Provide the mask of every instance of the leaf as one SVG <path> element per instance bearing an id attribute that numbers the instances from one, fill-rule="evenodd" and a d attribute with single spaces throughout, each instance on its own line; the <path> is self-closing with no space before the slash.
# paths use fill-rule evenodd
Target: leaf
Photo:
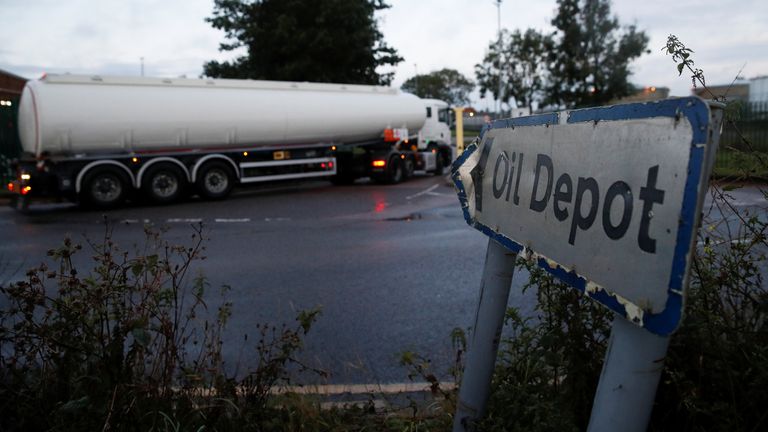
<path id="1" fill-rule="evenodd" d="M 320 309 L 316 308 L 308 311 L 301 311 L 297 318 L 305 334 L 307 334 L 317 317 L 320 313 Z"/>
<path id="2" fill-rule="evenodd" d="M 150 344 L 151 340 L 150 336 L 146 329 L 142 327 L 137 327 L 132 330 L 131 333 L 137 343 L 142 347 L 146 347 Z"/>
<path id="3" fill-rule="evenodd" d="M 88 396 L 83 397 L 78 399 L 68 401 L 59 408 L 59 411 L 65 413 L 70 413 L 81 410 L 81 409 L 85 408 L 90 404 L 90 400 Z"/>
<path id="4" fill-rule="evenodd" d="M 138 277 L 140 275 L 144 268 L 144 266 L 142 262 L 137 260 L 131 266 L 131 270 L 134 276 L 134 277 Z"/>
<path id="5" fill-rule="evenodd" d="M 678 73 L 679 71 L 679 76 L 682 75 L 683 69 L 685 65 L 682 63 L 681 63 L 677 65 Z"/>

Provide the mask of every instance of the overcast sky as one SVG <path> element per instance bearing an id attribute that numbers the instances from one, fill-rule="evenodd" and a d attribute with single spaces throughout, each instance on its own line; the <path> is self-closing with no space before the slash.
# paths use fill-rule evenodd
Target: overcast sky
<path id="1" fill-rule="evenodd" d="M 213 0 L 0 0 L 0 68 L 28 78 L 38 78 L 43 72 L 127 75 L 140 75 L 143 56 L 145 75 L 169 77 L 201 75 L 204 61 L 232 59 L 233 53 L 219 53 L 218 47 L 224 36 L 203 20 L 212 13 Z M 688 95 L 691 84 L 686 76 L 678 77 L 672 59 L 660 52 L 667 36 L 672 32 L 696 52 L 693 58 L 712 84 L 730 83 L 739 72 L 745 79 L 768 74 L 768 0 L 614 0 L 612 9 L 622 24 L 633 24 L 650 35 L 650 53 L 633 62 L 631 82 L 643 86 L 669 87 L 674 95 Z M 397 49 L 405 60 L 396 69 L 395 86 L 417 73 L 425 73 L 446 67 L 456 69 L 469 77 L 474 78 L 474 65 L 482 60 L 489 43 L 497 35 L 497 10 L 495 0 L 389 0 L 391 8 L 379 14 L 380 27 L 388 44 Z M 509 30 L 532 28 L 551 32 L 550 21 L 555 12 L 555 0 L 503 0 L 501 6 L 501 26 Z M 477 100 L 478 109 L 493 106 L 491 101 Z"/>

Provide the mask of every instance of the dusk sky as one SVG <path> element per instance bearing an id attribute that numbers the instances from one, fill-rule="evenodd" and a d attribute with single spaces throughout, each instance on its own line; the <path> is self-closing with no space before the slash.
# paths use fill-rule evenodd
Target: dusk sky
<path id="1" fill-rule="evenodd" d="M 218 52 L 218 46 L 225 36 L 203 20 L 212 14 L 213 0 L 0 0 L 0 16 L 4 17 L 0 31 L 0 68 L 28 78 L 38 78 L 43 72 L 115 75 L 140 75 L 143 56 L 145 76 L 199 77 L 204 61 L 232 59 L 236 54 Z M 670 87 L 672 95 L 688 95 L 691 84 L 690 77 L 677 77 L 674 62 L 660 50 L 669 34 L 674 34 L 695 51 L 693 58 L 712 84 L 729 84 L 738 74 L 747 79 L 768 74 L 768 0 L 715 1 L 707 0 L 646 1 L 614 0 L 612 9 L 623 25 L 634 24 L 650 36 L 650 52 L 633 63 L 631 81 L 640 86 Z M 406 59 L 396 68 L 394 85 L 398 86 L 416 73 L 425 73 L 446 67 L 455 69 L 474 79 L 474 65 L 481 61 L 490 42 L 497 37 L 497 9 L 495 0 L 390 0 L 391 8 L 378 14 L 385 40 Z M 501 26 L 509 30 L 532 28 L 550 32 L 556 5 L 555 0 L 503 0 L 501 6 Z M 494 106 L 493 101 L 476 98 L 475 105 L 481 109 Z"/>

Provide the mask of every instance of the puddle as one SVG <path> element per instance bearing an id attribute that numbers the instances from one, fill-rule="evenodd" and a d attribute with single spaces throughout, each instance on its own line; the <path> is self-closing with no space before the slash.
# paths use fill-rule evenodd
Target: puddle
<path id="1" fill-rule="evenodd" d="M 400 217 L 385 218 L 384 220 L 387 221 L 408 221 L 419 220 L 423 219 L 423 217 L 421 213 L 413 213 L 406 216 Z"/>

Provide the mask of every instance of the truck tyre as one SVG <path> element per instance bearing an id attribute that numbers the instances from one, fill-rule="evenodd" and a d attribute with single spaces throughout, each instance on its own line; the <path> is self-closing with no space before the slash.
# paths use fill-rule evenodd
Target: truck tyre
<path id="1" fill-rule="evenodd" d="M 128 187 L 128 181 L 122 173 L 112 168 L 106 167 L 100 167 L 94 169 L 87 174 L 80 193 L 82 202 L 88 206 L 101 209 L 113 208 L 121 204 L 125 198 Z"/>
<path id="2" fill-rule="evenodd" d="M 164 204 L 174 202 L 182 196 L 186 185 L 186 181 L 184 175 L 180 169 L 172 164 L 160 163 L 148 169 L 143 178 L 142 183 L 142 189 L 146 196 L 153 202 L 160 204 Z"/>
<path id="3" fill-rule="evenodd" d="M 198 174 L 195 183 L 196 189 L 201 198 L 212 200 L 218 200 L 226 198 L 234 187 L 236 179 L 231 167 L 222 161 L 211 161 L 203 165 Z"/>
<path id="4" fill-rule="evenodd" d="M 439 152 L 437 153 L 436 154 L 435 167 L 432 172 L 435 176 L 439 176 L 443 174 L 444 169 L 444 165 L 443 154 Z"/>
<path id="5" fill-rule="evenodd" d="M 386 183 L 393 184 L 397 184 L 404 180 L 404 165 L 402 160 L 398 156 L 394 156 L 390 158 L 385 179 Z"/>
<path id="6" fill-rule="evenodd" d="M 412 177 L 414 173 L 415 168 L 415 164 L 413 158 L 409 157 L 407 157 L 407 158 L 403 160 L 404 171 L 403 176 L 404 174 L 404 179 L 408 179 Z"/>

